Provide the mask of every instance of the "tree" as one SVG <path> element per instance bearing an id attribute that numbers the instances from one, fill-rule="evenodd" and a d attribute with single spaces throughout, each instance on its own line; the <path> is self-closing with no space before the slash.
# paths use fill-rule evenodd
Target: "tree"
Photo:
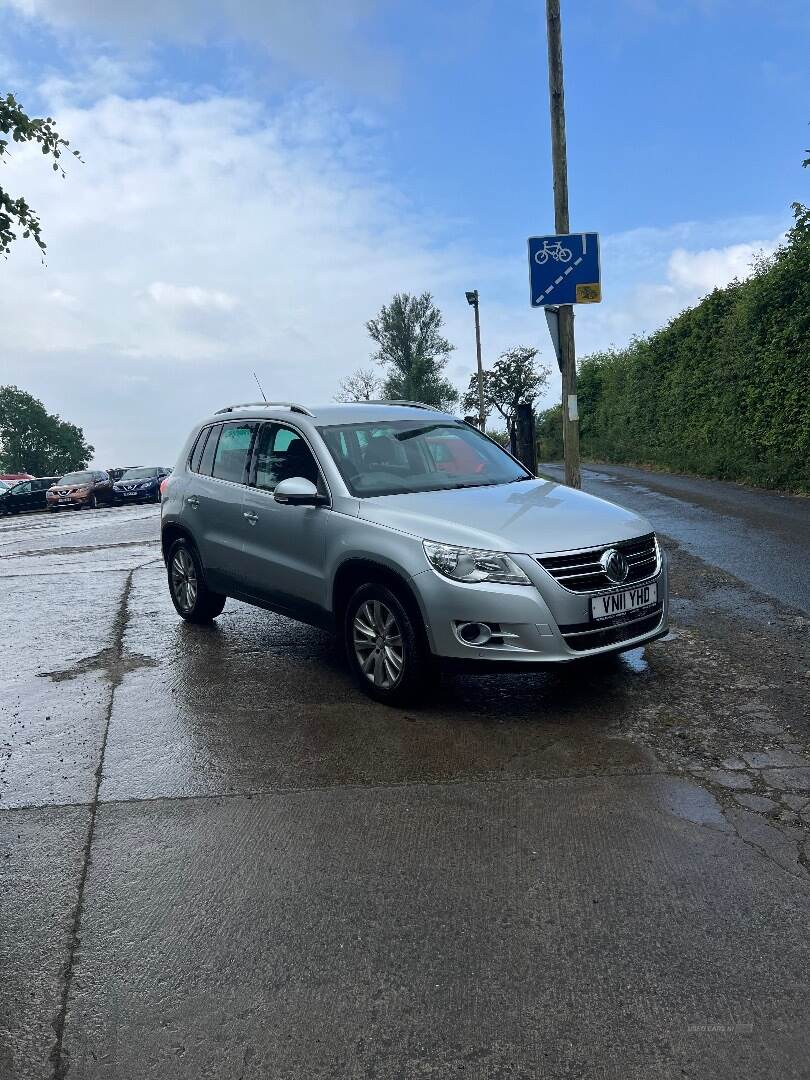
<path id="1" fill-rule="evenodd" d="M 380 397 L 382 393 L 382 383 L 373 369 L 358 368 L 350 375 L 341 380 L 338 393 L 335 398 L 336 401 L 341 402 L 372 401 Z"/>
<path id="2" fill-rule="evenodd" d="M 636 338 L 621 349 L 610 349 L 582 359 L 578 380 L 581 443 L 583 456 L 601 461 L 640 463 L 677 471 L 810 493 L 810 208 L 794 203 L 795 222 L 784 242 L 770 258 L 756 261 L 751 275 L 715 290 L 648 337 Z"/>
<path id="3" fill-rule="evenodd" d="M 63 153 L 69 149 L 69 142 L 58 134 L 52 118 L 30 118 L 10 92 L 5 98 L 0 97 L 0 136 L 10 136 L 14 143 L 36 142 L 40 147 L 43 155 L 53 157 L 52 169 L 65 177 L 65 173 L 60 160 Z M 0 184 L 0 254 L 6 258 L 17 235 L 14 229 L 21 229 L 23 239 L 31 237 L 44 254 L 47 246 L 42 238 L 40 221 L 23 197 L 12 198 Z M 9 155 L 9 139 L 0 137 L 0 162 L 4 163 Z M 70 154 L 81 160 L 79 152 L 73 149 Z"/>
<path id="4" fill-rule="evenodd" d="M 564 454 L 562 405 L 557 404 L 539 413 L 536 418 L 536 438 L 538 459 L 540 462 L 547 461 L 560 461 Z"/>
<path id="5" fill-rule="evenodd" d="M 491 370 L 484 372 L 484 405 L 486 413 L 496 410 L 506 423 L 510 440 L 514 446 L 517 406 L 523 403 L 533 404 L 548 383 L 549 368 L 535 364 L 539 350 L 529 347 L 517 346 L 501 354 Z M 462 406 L 466 411 L 477 412 L 478 404 L 478 380 L 474 374 L 462 401 Z"/>
<path id="6" fill-rule="evenodd" d="M 443 375 L 447 359 L 454 348 L 440 333 L 443 322 L 442 314 L 434 304 L 430 293 L 426 292 L 417 297 L 404 293 L 395 295 L 389 305 L 382 307 L 377 317 L 366 324 L 369 334 L 379 347 L 372 358 L 387 370 L 383 385 L 384 398 L 417 401 L 446 410 L 458 400 L 458 392 Z"/>
<path id="7" fill-rule="evenodd" d="M 0 391 L 0 472 L 27 472 L 37 475 L 55 475 L 86 467 L 95 449 L 86 443 L 82 429 L 47 412 L 42 403 L 29 394 L 13 386 L 1 386 Z"/>

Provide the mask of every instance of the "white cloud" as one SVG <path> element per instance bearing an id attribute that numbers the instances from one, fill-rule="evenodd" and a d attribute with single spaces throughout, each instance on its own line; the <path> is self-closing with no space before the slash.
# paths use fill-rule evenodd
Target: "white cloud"
<path id="1" fill-rule="evenodd" d="M 226 292 L 214 289 L 206 289 L 199 286 L 182 286 L 158 281 L 150 284 L 147 290 L 149 296 L 158 306 L 173 309 L 186 309 L 213 310 L 231 312 L 240 304 L 238 298 Z"/>
<path id="2" fill-rule="evenodd" d="M 723 248 L 713 248 L 695 251 L 679 248 L 671 253 L 668 263 L 668 275 L 673 285 L 679 288 L 704 294 L 737 278 L 741 280 L 750 274 L 753 261 L 759 255 L 771 253 L 777 245 L 773 242 L 757 241 L 759 242 L 734 244 Z"/>
<path id="3" fill-rule="evenodd" d="M 240 41 L 262 49 L 283 65 L 303 74 L 322 78 L 337 77 L 352 84 L 379 88 L 390 85 L 395 76 L 393 57 L 377 43 L 366 48 L 363 36 L 364 27 L 384 4 L 382 0 L 307 0 L 199 0 L 15 0 L 0 0 L 0 8 L 7 6 L 28 19 L 41 20 L 60 31 L 96 34 L 102 40 L 129 48 L 137 42 L 169 40 L 192 45 Z"/>
<path id="4" fill-rule="evenodd" d="M 342 375 L 368 361 L 371 346 L 364 324 L 395 291 L 431 289 L 441 301 L 463 296 L 460 266 L 468 265 L 409 210 L 398 191 L 350 162 L 368 162 L 367 132 L 316 95 L 300 99 L 269 117 L 254 102 L 218 97 L 188 104 L 165 98 L 131 100 L 109 97 L 88 108 L 59 103 L 60 125 L 81 149 L 85 164 L 71 162 L 67 180 L 61 181 L 30 148 L 16 148 L 3 179 L 11 192 L 22 191 L 41 216 L 48 249 L 45 267 L 32 245 L 20 241 L 4 267 L 0 303 L 2 381 L 18 382 L 65 416 L 83 425 L 102 462 L 172 459 L 190 426 L 210 409 L 255 392 L 251 371 L 257 371 L 269 396 L 330 400 Z"/>

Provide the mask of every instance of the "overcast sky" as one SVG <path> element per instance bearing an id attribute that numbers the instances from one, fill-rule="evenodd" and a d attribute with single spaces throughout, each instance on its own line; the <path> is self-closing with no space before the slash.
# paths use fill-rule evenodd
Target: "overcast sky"
<path id="1" fill-rule="evenodd" d="M 49 252 L 44 267 L 34 246 L 20 242 L 0 268 L 0 383 L 14 382 L 84 428 L 99 465 L 172 463 L 190 426 L 214 407 L 256 397 L 255 369 L 269 397 L 317 402 L 332 399 L 341 377 L 369 361 L 371 345 L 363 324 L 397 291 L 431 291 L 445 314 L 447 335 L 456 346 L 448 372 L 461 389 L 474 365 L 474 334 L 464 289 L 479 288 L 485 364 L 510 345 L 534 344 L 552 365 L 544 317 L 529 308 L 525 237 L 553 230 L 543 9 L 539 0 L 340 0 L 0 0 L 0 93 L 11 89 L 31 111 L 51 113 L 83 157 L 61 182 L 37 151 L 15 149 L 2 183 L 14 195 L 22 193 L 41 215 Z M 604 303 L 577 310 L 577 347 L 580 355 L 655 328 L 715 286 L 745 274 L 756 251 L 772 251 L 790 220 L 790 202 L 808 199 L 808 176 L 799 166 L 810 136 L 808 41 L 810 11 L 806 0 L 563 0 L 573 228 L 601 232 Z M 554 377 L 548 401 L 560 393 Z"/>

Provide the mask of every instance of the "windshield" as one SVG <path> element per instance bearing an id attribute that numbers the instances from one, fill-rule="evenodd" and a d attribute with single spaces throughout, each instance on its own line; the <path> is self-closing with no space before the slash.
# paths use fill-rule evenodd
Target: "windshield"
<path id="1" fill-rule="evenodd" d="M 62 485 L 83 485 L 91 483 L 94 475 L 90 472 L 78 472 L 64 475 L 59 482 Z"/>
<path id="2" fill-rule="evenodd" d="M 529 473 L 494 443 L 469 426 L 451 421 L 428 423 L 412 420 L 328 426 L 318 428 L 351 493 L 357 497 L 365 497 L 503 484 L 530 478 Z"/>
<path id="3" fill-rule="evenodd" d="M 151 478 L 157 476 L 159 471 L 157 467 L 145 467 L 141 468 L 131 468 L 126 470 L 121 477 L 122 480 L 131 480 Z"/>

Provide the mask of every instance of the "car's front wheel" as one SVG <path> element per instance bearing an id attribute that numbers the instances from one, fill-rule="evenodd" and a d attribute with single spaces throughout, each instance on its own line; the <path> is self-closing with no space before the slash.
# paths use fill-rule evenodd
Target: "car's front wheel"
<path id="1" fill-rule="evenodd" d="M 226 597 L 222 594 L 211 591 L 205 583 L 199 555 L 194 545 L 184 538 L 180 538 L 172 545 L 168 560 L 168 579 L 170 595 L 177 612 L 184 620 L 194 623 L 209 623 L 221 613 L 225 605 Z"/>
<path id="2" fill-rule="evenodd" d="M 422 694 L 433 682 L 434 669 L 420 626 L 394 591 L 382 583 L 369 583 L 358 588 L 348 603 L 344 624 L 344 641 L 348 662 L 355 680 L 363 691 L 377 700 L 389 704 L 398 704 L 413 700 Z"/>

